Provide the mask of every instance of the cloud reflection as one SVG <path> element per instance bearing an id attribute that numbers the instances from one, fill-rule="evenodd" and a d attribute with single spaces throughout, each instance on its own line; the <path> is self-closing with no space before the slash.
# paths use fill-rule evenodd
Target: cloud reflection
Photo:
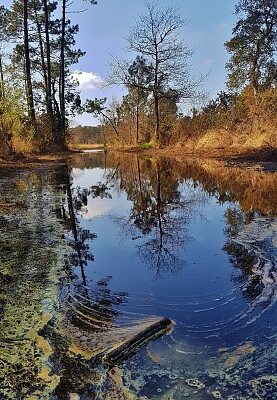
<path id="1" fill-rule="evenodd" d="M 112 208 L 112 202 L 108 199 L 93 199 L 93 201 L 89 202 L 87 206 L 82 210 L 82 215 L 84 219 L 89 220 L 97 216 L 99 216 L 107 214 Z"/>

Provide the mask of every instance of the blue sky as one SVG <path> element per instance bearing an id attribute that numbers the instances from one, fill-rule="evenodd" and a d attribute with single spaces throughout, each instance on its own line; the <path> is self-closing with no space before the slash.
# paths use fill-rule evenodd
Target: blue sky
<path id="1" fill-rule="evenodd" d="M 124 92 L 119 88 L 100 89 L 101 81 L 104 80 L 109 71 L 109 60 L 112 54 L 121 57 L 133 59 L 134 57 L 126 53 L 126 42 L 123 36 L 127 34 L 129 29 L 139 14 L 144 14 L 145 10 L 144 0 L 99 0 L 97 5 L 92 6 L 86 1 L 76 0 L 71 7 L 72 11 L 87 10 L 83 12 L 67 14 L 73 23 L 78 23 L 80 29 L 76 39 L 76 45 L 86 52 L 85 56 L 81 58 L 79 64 L 72 66 L 72 72 L 78 70 L 84 72 L 77 77 L 81 84 L 80 87 L 82 99 L 107 96 L 110 100 L 113 96 L 120 98 Z M 234 8 L 239 0 L 177 0 L 173 1 L 165 0 L 158 1 L 162 6 L 173 5 L 179 9 L 179 13 L 187 22 L 180 34 L 185 40 L 188 46 L 195 49 L 195 53 L 191 59 L 191 65 L 197 74 L 210 72 L 206 82 L 206 87 L 211 97 L 215 97 L 217 93 L 225 88 L 224 84 L 226 79 L 225 64 L 228 59 L 228 55 L 224 47 L 224 42 L 230 39 L 235 21 Z M 75 119 L 85 125 L 95 124 L 91 116 L 85 114 Z M 8 6 L 12 4 L 10 0 L 2 0 L 2 4 Z"/>

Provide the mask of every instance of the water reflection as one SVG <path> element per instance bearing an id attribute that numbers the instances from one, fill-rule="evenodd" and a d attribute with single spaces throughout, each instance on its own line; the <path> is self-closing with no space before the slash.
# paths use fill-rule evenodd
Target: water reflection
<path id="1" fill-rule="evenodd" d="M 272 326 L 276 294 L 276 243 L 275 227 L 276 203 L 275 198 L 277 185 L 276 174 L 264 173 L 262 169 L 232 166 L 228 169 L 218 162 L 157 159 L 142 159 L 133 156 L 105 155 L 105 172 L 102 179 L 112 174 L 114 178 L 106 185 L 113 197 L 118 193 L 126 193 L 126 201 L 131 201 L 130 207 L 126 207 L 124 215 L 118 215 L 111 209 L 111 219 L 116 227 L 120 239 L 127 242 L 131 236 L 133 243 L 132 248 L 136 255 L 135 262 L 139 260 L 155 273 L 155 277 L 164 277 L 166 272 L 168 276 L 166 285 L 159 283 L 156 289 L 138 305 L 143 312 L 150 312 L 156 309 L 176 320 L 177 324 L 172 335 L 161 342 L 151 343 L 146 351 L 142 351 L 131 361 L 121 366 L 127 388 L 143 398 L 165 398 L 170 395 L 177 399 L 186 397 L 199 399 L 220 398 L 238 398 L 242 395 L 249 400 L 262 393 L 263 398 L 271 398 L 276 388 L 274 357 L 267 351 L 267 345 L 275 349 L 276 326 Z M 196 266 L 194 272 L 190 272 L 192 287 L 183 280 L 193 264 L 201 264 L 201 257 L 214 251 L 212 244 L 220 232 L 214 223 L 213 218 L 222 218 L 222 244 L 218 243 L 216 252 L 220 252 L 221 248 L 230 256 L 230 267 L 222 269 L 223 265 L 211 267 L 215 260 L 212 256 L 205 264 L 206 271 Z M 201 244 L 200 231 L 207 229 L 207 224 L 212 224 L 206 239 L 207 246 Z M 244 226 L 252 226 L 253 234 L 249 245 L 249 233 L 243 234 Z M 200 253 L 191 260 L 191 247 L 196 247 Z M 261 235 L 261 228 L 267 224 L 267 234 Z M 219 264 L 226 264 L 223 252 Z M 254 369 L 255 362 L 262 366 L 258 371 Z M 179 279 L 169 278 L 168 274 L 176 274 Z M 264 334 L 268 337 L 266 346 L 263 341 Z M 178 280 L 183 281 L 183 288 L 179 286 Z M 129 303 L 133 304 L 135 300 L 131 298 Z"/>
<path id="2" fill-rule="evenodd" d="M 121 227 L 124 236 L 129 237 L 131 236 L 133 241 L 138 241 L 137 249 L 137 253 L 148 267 L 155 271 L 157 278 L 165 272 L 172 273 L 177 273 L 186 264 L 178 254 L 185 246 L 189 239 L 189 235 L 186 228 L 186 224 L 190 220 L 191 208 L 191 204 L 197 202 L 188 192 L 184 194 L 181 189 L 179 179 L 169 174 L 170 169 L 166 162 L 162 162 L 159 160 L 153 163 L 147 159 L 142 168 L 143 162 L 137 157 L 133 157 L 128 168 L 129 174 L 124 173 L 124 166 L 120 165 L 118 174 L 114 176 L 114 186 L 118 186 L 127 193 L 127 197 L 132 203 L 129 215 L 125 217 L 114 218 Z"/>
<path id="3" fill-rule="evenodd" d="M 224 165 L 218 161 L 141 158 L 135 155 L 104 153 L 80 154 L 71 158 L 66 165 L 52 166 L 22 171 L 2 170 L 0 177 L 0 246 L 0 313 L 1 319 L 0 392 L 3 399 L 127 399 L 215 399 L 274 399 L 277 384 L 276 371 L 276 246 L 277 242 L 276 211 L 277 175 L 262 169 Z M 101 366 L 101 355 L 121 340 L 140 332 L 141 328 L 158 320 L 155 315 L 168 317 L 177 322 L 172 334 L 152 342 L 110 371 Z"/>

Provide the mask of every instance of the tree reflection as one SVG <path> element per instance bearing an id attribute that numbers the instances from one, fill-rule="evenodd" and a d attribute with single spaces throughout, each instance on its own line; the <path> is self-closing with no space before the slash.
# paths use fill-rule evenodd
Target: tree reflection
<path id="1" fill-rule="evenodd" d="M 85 229 L 80 226 L 80 214 L 88 202 L 88 196 L 97 197 L 111 197 L 107 184 L 100 183 L 89 188 L 81 188 L 78 186 L 74 188 L 69 169 L 65 165 L 64 169 L 63 178 L 65 185 L 67 204 L 60 209 L 58 213 L 63 219 L 70 232 L 72 232 L 72 238 L 69 242 L 73 250 L 68 258 L 68 270 L 74 270 L 80 266 L 80 279 L 74 274 L 66 272 L 69 279 L 69 296 L 67 300 L 71 307 L 71 319 L 72 315 L 84 324 L 86 319 L 89 326 L 89 313 L 95 312 L 100 314 L 103 313 L 102 317 L 111 319 L 119 313 L 112 310 L 112 306 L 126 302 L 127 293 L 112 293 L 108 288 L 108 284 L 112 277 L 101 278 L 99 281 L 93 282 L 87 278 L 86 270 L 88 263 L 94 261 L 94 257 L 91 251 L 90 242 L 98 237 L 95 233 L 91 233 L 89 229 Z M 85 313 L 83 308 L 87 308 Z"/>
<path id="2" fill-rule="evenodd" d="M 180 255 L 186 244 L 190 239 L 186 226 L 192 215 L 192 206 L 196 201 L 191 192 L 181 189 L 179 176 L 174 174 L 171 163 L 165 159 L 160 159 L 153 161 L 148 159 L 144 160 L 137 156 L 129 159 L 127 164 L 121 163 L 119 173 L 115 176 L 114 187 L 126 192 L 128 199 L 132 201 L 132 206 L 128 218 L 115 218 L 117 224 L 121 226 L 123 235 L 131 236 L 133 240 L 140 239 L 137 247 L 139 256 L 149 268 L 153 269 L 158 277 L 165 273 L 176 273 L 185 266 L 185 262 Z"/>
<path id="3" fill-rule="evenodd" d="M 132 207 L 128 219 L 115 218 L 125 235 L 131 235 L 134 239 L 144 237 L 143 243 L 138 245 L 138 251 L 139 255 L 149 267 L 153 268 L 158 276 L 165 272 L 176 273 L 184 266 L 184 260 L 179 256 L 189 239 L 186 226 L 192 215 L 192 205 L 196 200 L 189 191 L 182 193 L 179 176 L 174 174 L 174 168 L 168 160 L 164 159 L 153 160 L 149 159 L 142 160 L 137 156 L 124 155 L 124 157 L 110 155 L 105 160 L 109 167 L 105 169 L 104 180 L 96 185 L 86 188 L 75 188 L 74 202 L 75 208 L 84 212 L 88 202 L 88 197 L 111 198 L 111 189 L 119 192 L 126 191 L 128 200 L 132 201 Z"/>
<path id="4" fill-rule="evenodd" d="M 4 399 L 31 398 L 39 392 L 41 398 L 50 398 L 58 384 L 61 389 L 56 388 L 61 398 L 68 398 L 68 390 L 73 387 L 70 378 L 74 370 L 79 382 L 74 379 L 75 386 L 84 387 L 91 386 L 91 366 L 77 358 L 73 359 L 68 347 L 76 337 L 77 331 L 80 335 L 91 334 L 98 327 L 100 332 L 109 327 L 121 312 L 117 308 L 127 301 L 128 293 L 113 292 L 109 287 L 112 277 L 102 277 L 93 281 L 88 277 L 87 266 L 93 259 L 89 242 L 96 239 L 96 235 L 80 226 L 80 205 L 87 203 L 82 191 L 74 190 L 70 176 L 70 171 L 65 164 L 58 169 L 54 166 L 35 170 L 7 171 L 1 174 L 0 187 L 0 204 L 1 210 L 0 229 L 0 318 L 0 397 Z M 83 371 L 83 375 L 76 374 L 77 370 Z"/>
<path id="5" fill-rule="evenodd" d="M 256 212 L 251 211 L 244 213 L 241 209 L 234 207 L 228 207 L 225 213 L 226 223 L 227 224 L 224 232 L 228 240 L 223 247 L 223 250 L 228 253 L 230 262 L 232 263 L 235 268 L 240 270 L 241 274 L 233 277 L 233 280 L 241 286 L 245 285 L 245 289 L 242 294 L 249 300 L 254 299 L 260 295 L 262 289 L 260 284 L 261 282 L 258 276 L 251 278 L 253 274 L 253 268 L 258 259 L 242 246 L 234 241 L 234 240 L 245 225 L 250 223 L 254 220 Z"/>
<path id="6" fill-rule="evenodd" d="M 168 165 L 159 160 L 155 166 L 155 172 L 150 183 L 149 190 L 144 198 L 143 193 L 141 189 L 138 198 L 134 200 L 132 210 L 129 221 L 133 222 L 140 232 L 149 237 L 138 247 L 139 254 L 147 265 L 152 267 L 156 271 L 156 275 L 159 276 L 164 272 L 177 273 L 184 265 L 184 261 L 178 256 L 178 252 L 184 247 L 189 238 L 187 232 L 184 227 L 184 223 L 188 222 L 188 214 L 189 202 L 182 197 L 178 187 L 180 182 L 168 176 Z M 138 175 L 140 178 L 140 167 L 138 158 Z"/>
<path id="7" fill-rule="evenodd" d="M 244 212 L 239 208 L 235 207 L 228 207 L 226 211 L 225 212 L 226 224 L 227 224 L 225 229 L 224 230 L 225 235 L 228 239 L 236 237 L 244 226 L 252 222 L 255 218 L 256 217 L 260 215 L 259 213 L 255 212 L 252 210 Z"/>
<path id="8" fill-rule="evenodd" d="M 248 300 L 252 301 L 261 296 L 264 287 L 262 281 L 263 279 L 261 275 L 254 274 L 253 270 L 258 261 L 256 255 L 249 253 L 249 251 L 239 244 L 232 242 L 228 242 L 223 246 L 223 250 L 227 252 L 229 256 L 229 259 L 232 265 L 241 272 L 239 276 L 233 276 L 233 281 L 245 288 L 242 292 L 244 297 Z"/>

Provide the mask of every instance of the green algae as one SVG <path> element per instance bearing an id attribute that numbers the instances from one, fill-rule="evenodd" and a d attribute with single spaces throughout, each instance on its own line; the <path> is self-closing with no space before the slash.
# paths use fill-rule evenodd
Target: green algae
<path id="1" fill-rule="evenodd" d="M 42 183 L 36 173 L 28 172 L 22 174 L 18 180 L 14 176 L 15 184 L 9 186 L 1 194 L 1 202 L 9 203 L 8 199 L 12 197 L 17 198 L 17 204 L 6 208 L 0 236 L 1 251 L 0 258 L 0 281 L 6 283 L 1 288 L 0 352 L 0 392 L 3 399 L 22 399 L 29 398 L 44 399 L 49 397 L 59 383 L 60 377 L 51 371 L 49 359 L 52 353 L 52 349 L 47 339 L 41 336 L 40 331 L 55 317 L 55 305 L 57 301 L 57 290 L 55 283 L 61 267 L 62 244 L 60 239 L 62 231 L 61 227 L 52 214 L 53 203 L 59 200 L 45 180 Z"/>

